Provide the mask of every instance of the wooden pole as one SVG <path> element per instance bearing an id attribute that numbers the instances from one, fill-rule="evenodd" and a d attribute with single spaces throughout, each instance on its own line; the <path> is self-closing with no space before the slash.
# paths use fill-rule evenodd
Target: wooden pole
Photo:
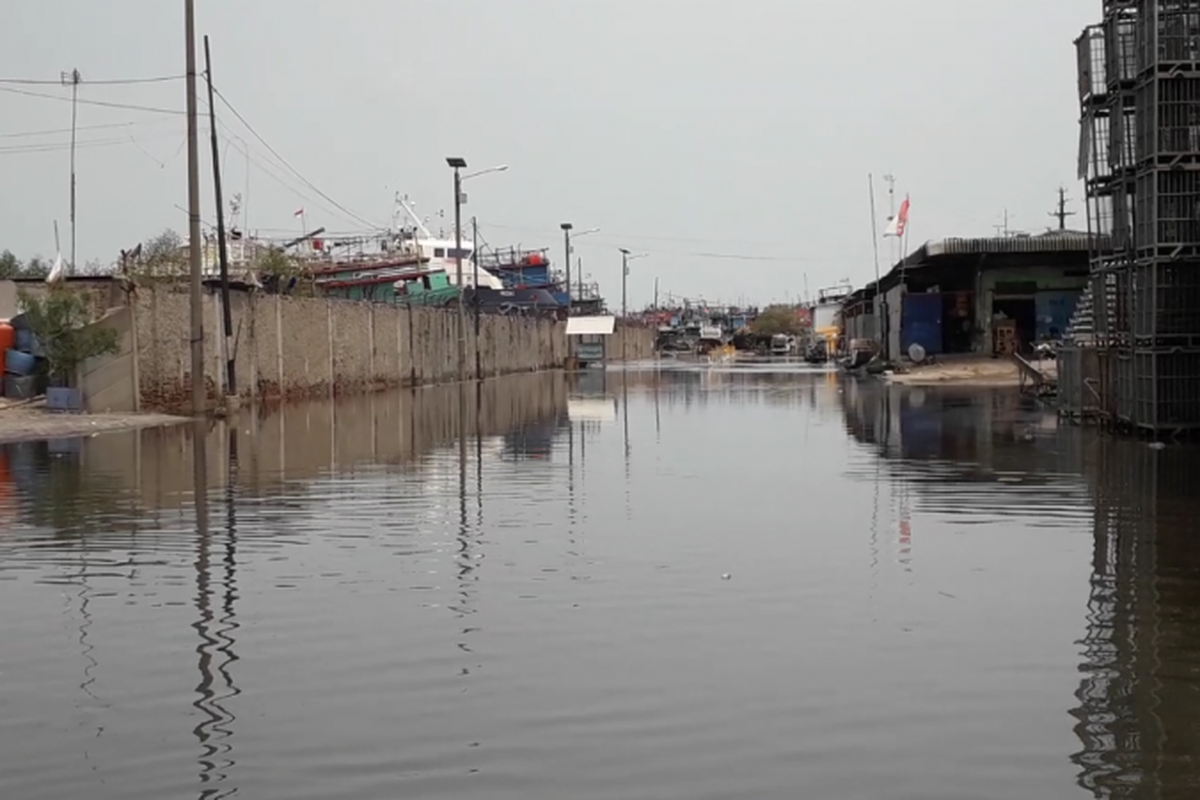
<path id="1" fill-rule="evenodd" d="M 199 416 L 206 411 L 206 398 L 201 273 L 201 250 L 202 246 L 199 169 L 198 116 L 196 86 L 195 0 L 185 0 L 187 142 L 189 241 L 191 339 L 190 345 L 191 355 L 192 411 Z"/>
<path id="2" fill-rule="evenodd" d="M 233 397 L 237 394 L 232 318 L 230 298 L 228 253 L 224 220 L 221 174 L 219 152 L 209 37 L 205 34 L 204 43 L 210 122 L 210 128 L 214 182 L 221 289 L 226 377 L 226 394 Z"/>

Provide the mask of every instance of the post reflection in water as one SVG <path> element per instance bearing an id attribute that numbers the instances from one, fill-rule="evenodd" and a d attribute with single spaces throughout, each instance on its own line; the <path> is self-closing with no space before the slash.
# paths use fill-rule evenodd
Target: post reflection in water
<path id="1" fill-rule="evenodd" d="M 460 383 L 457 390 L 458 406 L 456 433 L 458 457 L 458 502 L 457 549 L 459 597 L 454 609 L 459 619 L 463 621 L 462 638 L 457 646 L 464 653 L 472 653 L 467 638 L 473 629 L 465 621 L 474 611 L 471 605 L 470 583 L 478 579 L 474 576 L 477 556 L 473 547 L 473 534 L 468 516 L 468 437 L 469 433 L 467 394 L 469 390 L 467 383 Z M 480 439 L 479 415 L 481 410 L 481 394 L 477 390 L 475 407 L 476 422 L 475 426 L 476 452 L 477 458 L 482 459 Z M 470 674 L 470 667 L 462 666 L 461 675 L 466 676 Z M 478 506 L 477 513 L 482 515 L 482 509 Z"/>
<path id="2" fill-rule="evenodd" d="M 236 629 L 236 546 L 235 491 L 237 448 L 236 428 L 223 422 L 210 426 L 201 420 L 192 423 L 192 444 L 196 468 L 193 472 L 193 498 L 196 527 L 196 588 L 195 607 L 198 617 L 193 626 L 201 640 L 196 649 L 200 681 L 196 688 L 198 696 L 193 704 L 202 717 L 192 732 L 201 746 L 200 768 L 201 798 L 226 797 L 238 790 L 229 784 L 230 770 L 237 764 L 233 754 L 233 724 L 236 718 L 227 704 L 240 694 L 229 669 L 237 659 L 234 649 Z M 209 509 L 208 448 L 211 432 L 216 434 L 224 483 L 223 496 L 225 513 L 222 579 L 218 581 L 221 591 L 219 620 L 214 609 L 213 549 L 214 543 Z"/>
<path id="3" fill-rule="evenodd" d="M 6 609 L 0 726 L 0 797 L 260 796 L 473 798 L 786 796 L 801 787 L 815 796 L 1181 798 L 1200 797 L 1200 547 L 1194 534 L 1200 461 L 1193 447 L 1157 449 L 1057 426 L 1053 414 L 1006 391 L 915 390 L 803 368 L 677 366 L 524 377 L 243 411 L 228 421 L 94 438 L 72 445 L 0 445 L 0 601 Z"/>

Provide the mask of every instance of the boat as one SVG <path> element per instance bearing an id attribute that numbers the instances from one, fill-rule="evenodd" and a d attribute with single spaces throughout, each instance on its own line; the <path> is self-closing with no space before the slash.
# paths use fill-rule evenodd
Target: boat
<path id="1" fill-rule="evenodd" d="M 395 300 L 398 304 L 420 306 L 446 306 L 456 302 L 459 296 L 459 288 L 451 283 L 449 276 L 444 270 L 404 276 L 393 283 Z"/>
<path id="2" fill-rule="evenodd" d="M 805 360 L 811 363 L 824 363 L 839 352 L 842 332 L 841 311 L 843 302 L 854 290 L 848 280 L 834 286 L 819 290 L 817 300 L 808 306 L 808 315 L 810 322 L 810 336 L 805 351 Z"/>
<path id="3" fill-rule="evenodd" d="M 489 313 L 510 314 L 544 313 L 557 315 L 562 307 L 553 294 L 543 288 L 532 288 L 496 289 L 480 287 L 471 287 L 463 290 L 463 301 L 469 309 L 478 305 L 481 312 Z"/>

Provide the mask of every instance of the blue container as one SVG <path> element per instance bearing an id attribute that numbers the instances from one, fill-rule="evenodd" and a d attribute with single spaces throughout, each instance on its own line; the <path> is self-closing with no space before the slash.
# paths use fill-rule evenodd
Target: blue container
<path id="1" fill-rule="evenodd" d="M 5 353 L 5 359 L 4 368 L 6 373 L 14 374 L 20 376 L 24 376 L 29 375 L 35 371 L 36 365 L 36 358 L 32 354 L 12 349 L 8 349 Z"/>
<path id="2" fill-rule="evenodd" d="M 47 387 L 46 392 L 46 408 L 51 411 L 64 412 L 77 412 L 82 410 L 82 394 L 80 389 L 65 387 Z"/>
<path id="3" fill-rule="evenodd" d="M 34 376 L 18 376 L 9 374 L 4 376 L 4 396 L 8 399 L 17 401 L 30 399 L 35 396 L 36 388 Z"/>
<path id="4" fill-rule="evenodd" d="M 35 338 L 32 330 L 26 329 L 15 329 L 16 343 L 15 349 L 29 353 L 33 352 L 35 348 Z"/>

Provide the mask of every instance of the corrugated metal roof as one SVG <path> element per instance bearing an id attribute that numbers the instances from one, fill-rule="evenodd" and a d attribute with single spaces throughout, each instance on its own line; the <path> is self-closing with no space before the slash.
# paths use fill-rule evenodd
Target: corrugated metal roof
<path id="1" fill-rule="evenodd" d="M 1087 252 L 1092 246 L 1094 237 L 1084 232 L 1068 231 L 1063 232 L 1053 231 L 1048 233 L 1035 236 L 990 237 L 982 238 L 950 238 L 928 241 L 923 248 L 927 256 L 1018 253 L 1031 253 L 1077 251 Z"/>
<path id="2" fill-rule="evenodd" d="M 954 237 L 927 241 L 887 272 L 878 283 L 889 285 L 905 269 L 912 271 L 934 266 L 928 259 L 945 256 L 981 255 L 1020 253 L 1029 254 L 1063 252 L 1075 252 L 1088 253 L 1094 246 L 1098 251 L 1110 248 L 1109 236 L 1070 230 L 1064 231 L 1051 230 L 1045 233 L 1032 236 L 989 237 L 969 238 Z M 877 289 L 877 282 L 873 281 L 851 294 L 846 303 L 873 296 Z"/>
<path id="3" fill-rule="evenodd" d="M 611 335 L 615 327 L 615 316 L 580 316 L 568 318 L 566 332 L 567 336 L 588 335 Z"/>

